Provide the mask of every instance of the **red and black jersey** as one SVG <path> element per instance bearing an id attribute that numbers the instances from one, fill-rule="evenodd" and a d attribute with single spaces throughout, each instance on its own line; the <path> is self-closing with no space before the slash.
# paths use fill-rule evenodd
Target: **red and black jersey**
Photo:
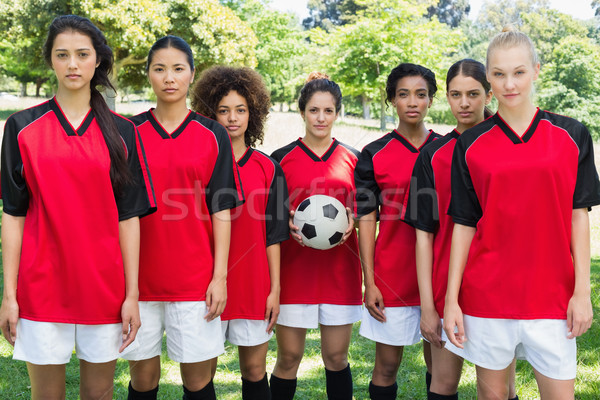
<path id="1" fill-rule="evenodd" d="M 94 324 L 117 323 L 121 321 L 120 309 L 125 297 L 124 269 L 119 241 L 119 221 L 153 212 L 155 204 L 140 142 L 134 125 L 123 117 L 112 114 L 126 150 L 127 162 L 133 178 L 132 183 L 124 187 L 120 195 L 115 197 L 110 178 L 110 158 L 105 139 L 91 109 L 78 128 L 73 128 L 54 99 L 10 116 L 5 125 L 2 149 L 1 179 L 4 212 L 11 215 L 25 217 L 24 231 L 18 278 L 17 297 L 21 318 L 39 321 L 63 323 Z"/>
<path id="2" fill-rule="evenodd" d="M 354 175 L 356 186 L 355 213 L 358 219 L 376 210 L 380 221 L 378 235 L 376 240 L 374 262 L 375 283 L 382 293 L 385 306 L 399 307 L 420 305 L 417 279 L 415 255 L 416 237 L 414 228 L 400 221 L 405 211 L 404 203 L 406 200 L 414 164 L 421 149 L 427 144 L 441 136 L 431 131 L 420 148 L 416 148 L 395 130 L 368 145 L 361 151 Z"/>
<path id="3" fill-rule="evenodd" d="M 592 139 L 586 127 L 574 119 L 538 110 L 526 132 L 521 138 L 506 124 L 498 114 L 462 134 L 455 147 L 452 168 L 452 196 L 449 212 L 455 223 L 476 227 L 463 277 L 459 300 L 464 313 L 478 317 L 516 319 L 566 319 L 567 306 L 574 289 L 574 268 L 570 246 L 573 209 L 590 207 L 600 203 L 600 184 L 594 162 Z"/>
<path id="4" fill-rule="evenodd" d="M 281 287 L 280 304 L 318 304 L 361 305 L 361 297 L 362 279 L 356 232 L 353 232 L 345 244 L 326 250 L 320 250 L 300 246 L 294 239 L 283 242 L 281 248 Z M 358 151 L 334 139 L 328 150 L 320 158 L 308 147 L 299 139 L 275 151 L 271 156 L 281 164 L 288 186 L 290 207 L 293 211 L 307 197 L 317 194 L 333 196 L 346 206 L 351 207 L 354 190 L 353 172 L 357 161 Z"/>
<path id="5" fill-rule="evenodd" d="M 139 288 L 141 301 L 204 301 L 206 292 L 213 275 L 214 261 L 213 236 L 211 214 L 238 206 L 243 201 L 237 168 L 234 161 L 230 140 L 226 131 L 219 123 L 191 111 L 179 127 L 171 133 L 167 133 L 149 110 L 132 118 L 138 129 L 143 140 L 158 202 L 158 212 L 141 221 Z"/>
<path id="6" fill-rule="evenodd" d="M 454 224 L 447 212 L 449 206 L 451 194 L 451 165 L 453 152 L 457 139 L 461 134 L 454 130 L 447 135 L 424 146 L 416 160 L 413 171 L 404 221 L 420 230 L 434 234 L 433 251 L 432 285 L 435 308 L 442 319 L 447 285 L 452 232 Z"/>
<path id="7" fill-rule="evenodd" d="M 232 211 L 231 241 L 229 256 L 227 282 L 228 294 L 226 308 L 221 316 L 221 320 L 242 319 L 262 320 L 265 316 L 266 300 L 270 292 L 270 272 L 266 251 L 267 247 L 284 241 L 289 238 L 289 211 L 287 186 L 281 166 L 270 157 L 259 151 L 249 147 L 237 163 L 243 185 L 245 203 Z"/>

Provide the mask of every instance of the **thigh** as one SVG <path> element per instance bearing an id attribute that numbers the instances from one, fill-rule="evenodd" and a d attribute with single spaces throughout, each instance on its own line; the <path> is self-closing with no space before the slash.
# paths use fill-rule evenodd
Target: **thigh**
<path id="1" fill-rule="evenodd" d="M 321 343 L 322 357 L 326 368 L 333 371 L 337 371 L 343 369 L 347 366 L 348 362 L 347 356 L 352 332 L 352 324 L 348 324 L 346 325 L 338 325 L 334 326 L 324 325 L 320 325 L 321 337 Z"/>
<path id="2" fill-rule="evenodd" d="M 574 379 L 564 380 L 553 379 L 546 376 L 541 373 L 534 368 L 534 372 L 540 393 L 541 400 L 570 400 L 574 399 Z"/>
<path id="3" fill-rule="evenodd" d="M 464 319 L 465 333 L 468 339 L 464 344 L 464 350 L 463 354 L 465 359 L 480 367 L 491 370 L 505 370 L 512 362 L 515 357 L 520 340 L 520 336 L 519 320 L 502 319 L 482 318 L 464 315 Z M 447 341 L 446 346 L 450 348 Z"/>
<path id="4" fill-rule="evenodd" d="M 131 384 L 136 391 L 144 392 L 152 390 L 158 386 L 160 379 L 161 370 L 160 369 L 160 356 L 156 356 L 148 359 L 129 361 L 129 368 L 131 379 Z"/>
<path id="5" fill-rule="evenodd" d="M 291 354 L 299 354 L 300 356 L 304 353 L 307 329 L 301 328 L 290 327 L 277 324 L 276 327 L 276 334 L 278 357 L 281 352 L 282 355 Z"/>
<path id="6" fill-rule="evenodd" d="M 240 370 L 243 378 L 253 381 L 257 381 L 263 378 L 266 371 L 266 357 L 268 349 L 268 342 L 267 342 L 254 346 L 238 346 Z"/>
<path id="7" fill-rule="evenodd" d="M 31 385 L 31 393 L 32 399 L 64 399 L 66 395 L 65 388 L 66 369 L 65 365 L 40 365 L 27 362 L 27 367 Z"/>
<path id="8" fill-rule="evenodd" d="M 113 393 L 115 368 L 116 364 L 116 360 L 102 363 L 92 363 L 84 360 L 80 360 L 80 396 L 81 400 L 88 400 L 111 399 Z"/>
<path id="9" fill-rule="evenodd" d="M 456 393 L 459 383 L 462 371 L 463 363 L 463 359 L 453 353 L 442 347 L 441 349 L 431 345 L 432 367 L 432 376 L 431 391 L 440 394 L 452 394 Z"/>
<path id="10" fill-rule="evenodd" d="M 510 364 L 508 367 L 500 370 L 494 370 L 485 368 L 480 366 L 476 366 L 477 380 L 477 388 L 478 398 L 482 400 L 503 400 L 508 398 L 508 384 L 510 373 Z"/>
<path id="11" fill-rule="evenodd" d="M 210 359 L 205 361 L 193 363 L 181 363 L 180 366 L 181 375 L 184 386 L 191 392 L 198 391 L 205 387 L 212 379 L 211 373 L 212 359 Z"/>

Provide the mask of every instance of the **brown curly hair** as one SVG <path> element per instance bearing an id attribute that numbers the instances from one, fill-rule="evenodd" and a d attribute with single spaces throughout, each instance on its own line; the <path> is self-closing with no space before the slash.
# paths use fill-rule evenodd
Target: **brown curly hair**
<path id="1" fill-rule="evenodd" d="M 270 95 L 262 78 L 257 72 L 247 67 L 214 66 L 202 72 L 200 77 L 195 84 L 191 92 L 191 105 L 193 110 L 212 119 L 216 119 L 216 112 L 219 102 L 232 90 L 245 98 L 248 105 L 249 116 L 248 127 L 245 133 L 245 144 L 252 147 L 263 142 L 265 122 L 271 106 Z"/>

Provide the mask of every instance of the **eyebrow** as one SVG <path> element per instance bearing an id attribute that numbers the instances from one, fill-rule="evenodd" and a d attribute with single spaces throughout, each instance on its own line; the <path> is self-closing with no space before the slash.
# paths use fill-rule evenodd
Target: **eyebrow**
<path id="1" fill-rule="evenodd" d="M 89 51 L 92 49 L 88 48 L 80 48 L 78 49 L 74 50 L 76 51 Z M 64 51 L 68 51 L 67 49 L 63 49 L 57 48 L 59 49 L 55 49 L 55 52 Z"/>

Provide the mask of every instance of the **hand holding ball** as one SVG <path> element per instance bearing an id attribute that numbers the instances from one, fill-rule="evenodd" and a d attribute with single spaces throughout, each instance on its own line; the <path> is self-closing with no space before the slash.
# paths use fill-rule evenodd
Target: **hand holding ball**
<path id="1" fill-rule="evenodd" d="M 299 228 L 298 232 L 302 237 L 302 242 L 306 245 L 313 248 L 323 250 L 329 249 L 335 246 L 342 240 L 344 233 L 348 228 L 348 219 L 344 205 L 334 197 L 323 195 L 313 195 L 301 202 L 295 212 L 293 220 L 293 224 Z"/>

